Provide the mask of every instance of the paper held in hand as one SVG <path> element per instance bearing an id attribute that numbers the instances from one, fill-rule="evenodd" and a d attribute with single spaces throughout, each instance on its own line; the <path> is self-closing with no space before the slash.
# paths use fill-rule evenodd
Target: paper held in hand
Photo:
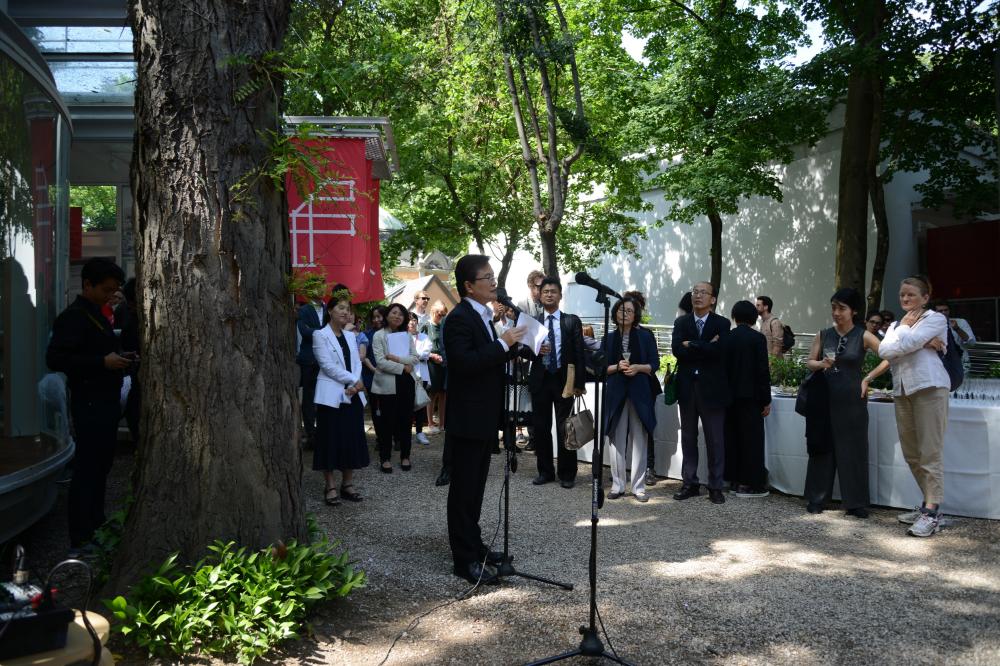
<path id="1" fill-rule="evenodd" d="M 388 349 L 388 353 L 392 354 L 400 358 L 404 358 L 410 356 L 410 343 L 411 337 L 408 332 L 399 332 L 395 333 L 390 333 L 386 335 Z"/>
<path id="2" fill-rule="evenodd" d="M 541 346 L 548 339 L 548 329 L 538 321 L 522 312 L 517 319 L 516 326 L 526 328 L 525 336 L 520 340 L 522 344 L 530 347 L 535 355 L 539 355 Z"/>

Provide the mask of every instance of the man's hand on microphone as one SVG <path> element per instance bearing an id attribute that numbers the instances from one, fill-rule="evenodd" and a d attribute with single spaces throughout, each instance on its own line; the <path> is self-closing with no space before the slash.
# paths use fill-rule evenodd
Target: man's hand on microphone
<path id="1" fill-rule="evenodd" d="M 510 328 L 501 335 L 501 339 L 506 343 L 508 347 L 512 347 L 516 343 L 521 341 L 526 331 L 526 327 L 522 326 Z"/>

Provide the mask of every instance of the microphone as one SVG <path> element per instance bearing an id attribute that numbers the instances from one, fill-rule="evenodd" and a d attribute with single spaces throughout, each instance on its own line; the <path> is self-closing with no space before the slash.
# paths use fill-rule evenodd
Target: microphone
<path id="1" fill-rule="evenodd" d="M 585 272 L 578 272 L 575 276 L 575 283 L 593 288 L 602 294 L 613 296 L 618 299 L 622 298 L 620 295 L 609 287 L 601 283 Z"/>
<path id="2" fill-rule="evenodd" d="M 515 314 L 515 322 L 517 317 L 522 312 L 513 302 L 504 288 L 498 286 L 496 300 L 503 305 L 513 310 Z"/>

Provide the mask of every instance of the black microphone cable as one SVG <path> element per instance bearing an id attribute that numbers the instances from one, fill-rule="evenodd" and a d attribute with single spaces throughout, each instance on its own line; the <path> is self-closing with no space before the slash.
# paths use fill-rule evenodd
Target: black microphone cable
<path id="1" fill-rule="evenodd" d="M 479 579 L 470 587 L 456 597 L 443 602 L 415 616 L 404 630 L 398 633 L 392 642 L 383 659 L 379 662 L 378 666 L 383 666 L 388 660 L 393 650 L 400 639 L 419 625 L 420 621 L 435 612 L 465 599 L 481 586 L 482 577 L 486 570 L 485 567 L 489 554 L 497 540 L 502 522 L 503 498 L 503 483 L 501 487 L 498 499 L 498 518 L 495 530 L 482 563 Z"/>

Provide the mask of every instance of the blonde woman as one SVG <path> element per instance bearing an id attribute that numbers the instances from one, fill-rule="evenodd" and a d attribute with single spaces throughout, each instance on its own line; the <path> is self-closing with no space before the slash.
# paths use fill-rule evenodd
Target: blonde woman
<path id="1" fill-rule="evenodd" d="M 900 304 L 905 313 L 900 320 L 891 324 L 879 348 L 879 354 L 885 361 L 863 379 L 863 390 L 867 391 L 868 384 L 888 368 L 892 369 L 895 415 L 902 452 L 923 495 L 923 506 L 898 516 L 898 521 L 909 525 L 908 534 L 920 537 L 930 537 L 939 530 L 939 507 L 943 497 L 943 475 L 942 460 L 943 442 L 948 416 L 950 379 L 937 352 L 946 349 L 948 321 L 942 314 L 926 308 L 931 294 L 931 286 L 928 280 L 920 275 L 902 280 L 899 292 Z"/>

